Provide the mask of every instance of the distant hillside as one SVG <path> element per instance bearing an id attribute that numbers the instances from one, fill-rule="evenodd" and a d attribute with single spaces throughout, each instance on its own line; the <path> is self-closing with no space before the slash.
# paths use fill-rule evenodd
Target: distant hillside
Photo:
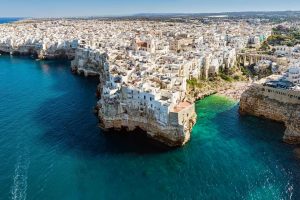
<path id="1" fill-rule="evenodd" d="M 131 16 L 134 17 L 183 17 L 202 17 L 219 16 L 238 17 L 263 17 L 261 16 L 268 17 L 300 17 L 300 11 L 268 11 L 264 12 L 260 11 L 250 11 L 248 12 L 231 12 L 211 13 L 141 13 L 133 15 Z"/>

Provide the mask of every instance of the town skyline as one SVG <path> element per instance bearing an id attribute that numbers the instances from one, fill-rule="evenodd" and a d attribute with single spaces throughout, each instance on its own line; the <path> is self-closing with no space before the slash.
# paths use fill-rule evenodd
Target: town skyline
<path id="1" fill-rule="evenodd" d="M 241 0 L 231 0 L 223 1 L 219 0 L 207 1 L 199 0 L 201 1 L 193 0 L 177 0 L 173 1 L 167 0 L 162 2 L 157 0 L 151 1 L 144 1 L 131 0 L 123 1 L 119 0 L 105 1 L 87 0 L 83 2 L 78 0 L 70 1 L 69 0 L 61 1 L 56 0 L 47 2 L 42 2 L 35 0 L 26 1 L 26 2 L 19 0 L 8 2 L 2 2 L 0 1 L 2 9 L 0 17 L 34 17 L 38 18 L 47 17 L 73 17 L 96 16 L 128 16 L 143 13 L 151 14 L 182 13 L 186 14 L 197 13 L 212 13 L 235 12 L 258 12 L 281 11 L 297 11 L 300 7 L 300 2 L 289 0 L 283 2 L 278 0 L 273 1 L 269 0 L 263 2 L 258 0 L 251 1 Z"/>

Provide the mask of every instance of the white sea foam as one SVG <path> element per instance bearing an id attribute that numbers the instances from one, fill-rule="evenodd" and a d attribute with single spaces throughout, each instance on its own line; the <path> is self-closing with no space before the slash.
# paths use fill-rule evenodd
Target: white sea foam
<path id="1" fill-rule="evenodd" d="M 27 189 L 28 167 L 29 168 L 30 161 L 28 153 L 28 151 L 23 151 L 19 156 L 16 163 L 14 175 L 13 180 L 13 184 L 11 190 L 11 192 L 12 200 L 24 200 L 26 199 Z"/>

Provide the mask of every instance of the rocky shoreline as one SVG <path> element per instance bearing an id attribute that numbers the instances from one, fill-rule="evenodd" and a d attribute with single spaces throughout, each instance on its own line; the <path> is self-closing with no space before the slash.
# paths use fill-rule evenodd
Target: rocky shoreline
<path id="1" fill-rule="evenodd" d="M 100 127 L 105 131 L 109 131 L 111 130 L 120 132 L 125 129 L 127 133 L 135 132 L 138 128 L 145 132 L 147 136 L 157 141 L 170 147 L 179 147 L 185 145 L 190 139 L 191 132 L 193 127 L 196 122 L 196 117 L 190 119 L 189 124 L 187 128 L 181 127 L 167 126 L 159 125 L 157 122 L 149 120 L 145 121 L 138 117 L 131 116 L 124 119 L 124 116 L 109 118 L 100 113 L 98 113 L 100 123 Z"/>
<path id="2" fill-rule="evenodd" d="M 200 92 L 190 91 L 188 96 L 188 100 L 195 102 L 203 99 L 209 96 L 216 94 L 222 96 L 224 96 L 228 98 L 236 101 L 240 101 L 240 99 L 243 93 L 251 86 L 251 82 L 239 81 L 241 82 L 237 82 L 231 83 L 227 85 L 221 86 L 218 88 Z"/>
<path id="3" fill-rule="evenodd" d="M 219 95 L 225 96 L 231 99 L 236 101 L 240 101 L 242 95 L 251 85 L 251 83 L 249 82 L 237 82 L 233 84 L 232 83 L 231 87 L 227 88 L 228 89 L 223 89 L 217 92 L 218 96 Z"/>
<path id="4" fill-rule="evenodd" d="M 162 126 L 151 120 L 146 122 L 140 120 L 140 118 L 136 118 L 132 116 L 126 117 L 125 121 L 122 116 L 112 118 L 105 116 L 98 111 L 100 106 L 98 101 L 95 111 L 99 119 L 99 123 L 101 128 L 106 131 L 112 130 L 117 131 L 124 130 L 124 129 L 128 132 L 132 132 L 138 128 L 139 128 L 145 132 L 147 136 L 168 146 L 173 147 L 183 146 L 185 144 L 190 140 L 190 134 L 194 125 L 196 122 L 196 115 L 193 116 L 188 123 L 187 128 L 179 127 L 175 128 L 171 126 L 166 127 Z M 222 88 L 218 91 L 214 90 L 210 90 L 206 92 L 195 95 L 197 96 L 191 101 L 195 102 L 211 95 L 215 94 L 222 95 L 235 100 L 239 100 L 241 95 L 249 85 L 249 83 L 243 82 L 240 82 L 231 84 L 225 88 Z M 22 52 L 15 51 L 10 55 L 21 56 L 28 56 L 33 58 L 37 58 L 42 60 L 55 59 L 66 59 L 70 60 L 73 58 L 62 56 L 65 54 L 59 55 L 38 56 L 36 53 Z M 95 68 L 85 69 L 87 68 L 80 68 L 75 65 L 71 65 L 71 71 L 75 74 L 82 75 L 86 77 L 93 76 L 100 76 L 100 72 Z M 97 97 L 101 100 L 101 91 L 102 87 L 100 83 L 96 92 Z M 11 54 L 8 52 L 0 52 L 0 53 L 8 55 Z M 104 77 L 103 73 L 101 77 Z"/>
<path id="5" fill-rule="evenodd" d="M 253 86 L 247 90 L 243 94 L 240 101 L 240 107 L 239 112 L 242 114 L 252 115 L 254 116 L 261 117 L 284 123 L 286 127 L 286 129 L 283 137 L 283 141 L 290 144 L 300 144 L 300 104 L 283 103 L 273 99 L 263 96 L 258 88 Z"/>
<path id="6" fill-rule="evenodd" d="M 239 112 L 242 114 L 247 114 L 266 118 L 284 123 L 287 128 L 283 137 L 284 141 L 291 144 L 300 144 L 300 104 L 296 105 L 286 105 L 274 100 L 261 96 L 255 87 L 251 86 L 251 82 L 237 82 L 225 87 L 221 87 L 217 90 L 209 90 L 209 91 L 197 94 L 189 94 L 189 97 L 194 96 L 188 100 L 195 102 L 213 94 L 221 95 L 240 102 L 240 107 Z M 125 129 L 130 133 L 138 128 L 145 131 L 147 136 L 168 146 L 173 147 L 182 146 L 188 142 L 190 138 L 190 134 L 193 127 L 196 122 L 196 115 L 193 116 L 187 124 L 186 128 L 180 127 L 175 128 L 170 126 L 168 127 L 162 126 L 151 120 L 147 121 L 141 120 L 141 118 L 132 116 L 125 116 L 109 117 L 100 112 L 99 106 L 101 107 L 99 101 L 96 107 L 96 112 L 99 119 L 100 126 L 104 131 L 113 130 L 117 131 Z M 90 76 L 99 76 L 103 78 L 106 75 L 100 73 L 95 69 L 91 69 L 79 68 L 73 65 L 71 68 L 72 72 L 79 75 Z M 40 57 L 40 59 L 62 59 L 60 58 L 71 59 L 68 57 L 51 55 L 46 57 Z M 34 54 L 16 52 L 11 55 L 22 56 L 34 56 Z M 101 80 L 97 90 L 97 95 L 101 100 Z M 10 54 L 7 52 L 0 52 L 2 54 Z"/>
<path id="7" fill-rule="evenodd" d="M 31 57 L 37 59 L 46 60 L 65 59 L 70 60 L 74 59 L 75 51 L 68 51 L 56 52 L 48 53 L 42 52 L 35 50 L 28 50 L 24 51 L 18 50 L 13 50 L 5 51 L 0 49 L 0 55 L 5 55 L 22 56 Z"/>
<path id="8" fill-rule="evenodd" d="M 185 23 L 174 23 L 156 22 L 155 24 L 142 21 L 118 21 L 114 22 L 98 20 L 34 20 L 17 24 L 1 26 L 1 32 L 0 51 L 13 55 L 25 55 L 43 60 L 48 59 L 65 59 L 72 60 L 71 69 L 73 73 L 86 76 L 99 76 L 99 82 L 97 94 L 99 98 L 97 109 L 102 128 L 107 129 L 113 128 L 118 129 L 126 128 L 130 131 L 136 128 L 140 128 L 147 132 L 149 136 L 158 140 L 170 146 L 182 146 L 189 140 L 191 131 L 196 121 L 195 102 L 205 97 L 219 92 L 232 98 L 238 99 L 243 88 L 234 90 L 230 85 L 233 80 L 244 80 L 242 74 L 236 69 L 238 52 L 250 43 L 249 37 L 258 33 L 262 35 L 262 30 L 250 25 L 248 30 L 243 33 L 237 34 L 234 41 L 226 37 L 227 30 L 212 40 L 210 35 L 215 35 L 215 30 L 200 26 L 192 27 Z M 209 81 L 213 86 L 209 85 L 201 90 L 193 91 L 189 97 L 188 83 L 193 80 Z M 268 29 L 264 29 L 264 34 L 268 35 Z M 184 29 L 183 33 L 177 32 Z M 153 31 L 153 29 L 165 31 Z M 226 75 L 230 73 L 233 77 Z M 234 25 L 239 29 L 239 25 Z"/>

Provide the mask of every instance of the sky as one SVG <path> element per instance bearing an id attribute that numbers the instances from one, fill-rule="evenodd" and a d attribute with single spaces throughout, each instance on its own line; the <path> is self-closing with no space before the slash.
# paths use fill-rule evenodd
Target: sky
<path id="1" fill-rule="evenodd" d="M 140 13 L 201 13 L 224 12 L 251 11 L 273 11 L 300 10 L 300 0 L 0 0 L 0 17 L 64 17 L 89 16 L 128 15 Z"/>

